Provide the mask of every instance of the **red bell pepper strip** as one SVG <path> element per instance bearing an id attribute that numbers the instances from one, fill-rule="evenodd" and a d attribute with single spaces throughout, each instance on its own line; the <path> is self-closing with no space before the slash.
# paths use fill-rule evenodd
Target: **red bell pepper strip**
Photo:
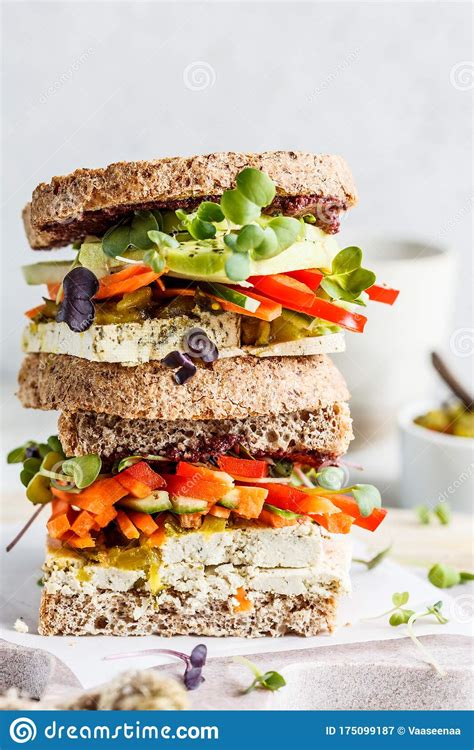
<path id="1" fill-rule="evenodd" d="M 281 274 L 249 277 L 248 281 L 254 285 L 256 290 L 287 307 L 290 309 L 297 309 L 304 312 L 308 311 L 312 304 L 315 296 L 311 289 L 305 284 L 287 275 Z"/>
<path id="2" fill-rule="evenodd" d="M 345 495 L 331 494 L 330 498 L 333 504 L 339 508 L 342 512 L 351 516 L 354 518 L 354 525 L 364 528 L 370 531 L 375 531 L 384 519 L 387 514 L 387 510 L 383 508 L 375 508 L 372 512 L 370 516 L 365 517 L 360 514 L 359 508 L 355 500 Z"/>
<path id="3" fill-rule="evenodd" d="M 255 285 L 258 290 L 263 292 L 273 299 L 282 303 L 287 309 L 305 313 L 311 316 L 320 318 L 326 321 L 331 322 L 354 332 L 363 332 L 367 318 L 361 314 L 351 312 L 339 306 L 318 297 L 304 284 L 286 275 L 279 274 L 271 276 L 250 277 L 249 281 Z"/>
<path id="4" fill-rule="evenodd" d="M 176 467 L 176 475 L 180 477 L 184 477 L 190 480 L 203 480 L 207 482 L 216 482 L 220 484 L 228 484 L 229 486 L 233 486 L 233 478 L 225 471 L 219 471 L 202 466 L 195 465 L 181 460 Z"/>
<path id="5" fill-rule="evenodd" d="M 259 483 L 259 487 L 264 488 L 268 490 L 267 503 L 279 508 L 302 514 L 328 513 L 337 512 L 337 508 L 330 498 L 313 495 L 300 489 L 287 485 L 282 485 L 275 483 Z"/>
<path id="6" fill-rule="evenodd" d="M 286 276 L 287 275 L 300 282 L 306 285 L 313 291 L 319 288 L 323 275 L 319 270 L 315 269 L 306 269 L 303 270 L 287 272 Z"/>
<path id="7" fill-rule="evenodd" d="M 217 460 L 219 468 L 231 475 L 240 478 L 248 478 L 250 479 L 263 478 L 267 477 L 268 469 L 268 464 L 264 461 L 244 459 L 228 456 L 220 456 Z"/>
<path id="8" fill-rule="evenodd" d="M 397 298 L 399 294 L 399 290 L 398 290 L 381 285 L 374 285 L 365 290 L 371 300 L 386 304 L 393 305 Z"/>
<path id="9" fill-rule="evenodd" d="M 140 461 L 121 472 L 117 476 L 119 481 L 124 477 L 130 477 L 148 486 L 150 490 L 160 489 L 165 487 L 165 480 L 158 474 L 144 461 Z"/>
<path id="10" fill-rule="evenodd" d="M 317 317 L 345 328 L 354 332 L 362 333 L 368 318 L 360 314 L 348 311 L 337 305 L 317 297 L 315 299 L 308 314 Z"/>
<path id="11" fill-rule="evenodd" d="M 187 497 L 205 501 L 214 504 L 223 498 L 232 488 L 227 484 L 214 481 L 208 481 L 197 478 L 191 478 L 174 475 L 165 475 L 166 485 L 168 491 L 172 497 Z"/>

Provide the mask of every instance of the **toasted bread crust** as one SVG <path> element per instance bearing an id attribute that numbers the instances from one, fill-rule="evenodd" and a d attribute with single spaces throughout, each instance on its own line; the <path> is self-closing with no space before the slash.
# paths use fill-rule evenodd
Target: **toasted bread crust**
<path id="1" fill-rule="evenodd" d="M 23 215 L 26 233 L 32 248 L 41 249 L 63 246 L 86 234 L 100 234 L 122 216 L 134 210 L 187 205 L 191 207 L 205 198 L 218 200 L 224 191 L 234 186 L 236 175 L 245 167 L 250 166 L 268 173 L 277 185 L 275 209 L 284 208 L 286 198 L 302 199 L 301 211 L 314 212 L 321 226 L 337 232 L 337 214 L 355 204 L 357 196 L 352 174 L 341 156 L 298 152 L 277 151 L 254 154 L 227 152 L 189 157 L 175 157 L 149 161 L 114 163 L 103 169 L 79 169 L 69 175 L 54 177 L 49 184 L 42 183 L 34 190 L 31 203 L 24 210 Z"/>
<path id="2" fill-rule="evenodd" d="M 293 357 L 278 357 L 261 359 L 249 357 L 239 359 L 237 368 L 233 359 L 218 360 L 211 368 L 199 367 L 196 374 L 184 385 L 177 385 L 170 370 L 156 361 L 133 367 L 125 367 L 116 363 L 96 363 L 66 355 L 30 354 L 24 359 L 19 376 L 19 399 L 25 407 L 44 409 L 106 413 L 130 419 L 138 418 L 176 420 L 243 418 L 253 415 L 270 415 L 307 409 L 311 411 L 338 401 L 348 401 L 349 395 L 344 379 L 327 355 Z"/>

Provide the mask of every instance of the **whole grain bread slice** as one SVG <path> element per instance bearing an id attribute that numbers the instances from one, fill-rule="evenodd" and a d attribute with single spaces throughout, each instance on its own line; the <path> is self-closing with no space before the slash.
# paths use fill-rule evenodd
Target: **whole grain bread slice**
<path id="1" fill-rule="evenodd" d="M 326 405 L 348 400 L 349 394 L 343 377 L 327 355 L 318 355 L 294 357 L 239 358 L 237 368 L 234 359 L 220 359 L 210 367 L 198 367 L 196 374 L 183 385 L 177 385 L 173 377 L 173 372 L 158 362 L 152 362 L 132 367 L 125 367 L 117 363 L 99 363 L 65 355 L 43 354 L 28 354 L 24 360 L 19 375 L 19 399 L 25 407 L 49 410 L 82 411 L 112 414 L 129 419 L 196 420 L 245 418 L 251 415 L 271 415 L 304 410 L 314 411 Z"/>
<path id="2" fill-rule="evenodd" d="M 236 613 L 232 601 L 210 600 L 199 607 L 185 609 L 190 595 L 172 591 L 165 601 L 155 608 L 148 593 L 137 591 L 120 592 L 98 591 L 93 594 L 79 593 L 75 595 L 51 594 L 43 592 L 41 601 L 39 631 L 43 635 L 112 635 L 119 636 L 142 635 L 158 635 L 168 637 L 178 635 L 190 635 L 227 637 L 234 636 L 249 638 L 294 634 L 307 637 L 334 630 L 336 619 L 336 609 L 341 593 L 341 584 L 337 581 L 321 593 L 291 596 L 268 593 L 257 593 L 253 595 L 254 605 L 250 612 Z"/>
<path id="3" fill-rule="evenodd" d="M 346 453 L 352 434 L 348 404 L 336 402 L 312 412 L 306 410 L 269 416 L 251 416 L 243 419 L 195 420 L 191 426 L 186 419 L 173 421 L 144 419 L 124 419 L 113 415 L 87 412 L 63 412 L 59 419 L 59 437 L 66 455 L 76 455 L 99 454 L 103 460 L 112 461 L 131 455 L 159 454 L 174 460 L 187 460 L 196 461 L 209 460 L 241 445 L 255 457 L 290 458 L 306 455 L 316 463 L 328 459 L 333 459 Z"/>
<path id="4" fill-rule="evenodd" d="M 69 175 L 53 177 L 49 184 L 42 183 L 34 190 L 31 202 L 23 211 L 25 229 L 31 248 L 44 249 L 66 245 L 87 234 L 101 234 L 123 216 L 134 210 L 187 207 L 191 209 L 204 199 L 218 200 L 224 191 L 234 187 L 236 175 L 244 168 L 249 166 L 266 172 L 276 184 L 277 195 L 268 212 L 281 211 L 295 215 L 310 213 L 314 215 L 319 226 L 329 232 L 338 231 L 338 215 L 357 202 L 356 188 L 349 168 L 342 156 L 288 151 L 276 151 L 257 154 L 226 152 L 188 157 L 173 157 L 149 161 L 119 162 L 100 169 L 79 169 Z"/>

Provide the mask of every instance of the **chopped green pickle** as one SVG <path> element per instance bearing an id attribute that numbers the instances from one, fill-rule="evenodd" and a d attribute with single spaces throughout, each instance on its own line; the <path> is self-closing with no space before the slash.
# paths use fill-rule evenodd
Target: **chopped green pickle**
<path id="1" fill-rule="evenodd" d="M 414 420 L 415 424 L 422 426 L 430 430 L 462 437 L 474 438 L 474 412 L 468 410 L 460 403 L 429 411 L 425 414 L 421 415 Z"/>
<path id="2" fill-rule="evenodd" d="M 203 533 L 216 533 L 223 532 L 226 528 L 227 523 L 226 519 L 222 518 L 215 517 L 210 515 L 206 515 L 200 528 Z"/>

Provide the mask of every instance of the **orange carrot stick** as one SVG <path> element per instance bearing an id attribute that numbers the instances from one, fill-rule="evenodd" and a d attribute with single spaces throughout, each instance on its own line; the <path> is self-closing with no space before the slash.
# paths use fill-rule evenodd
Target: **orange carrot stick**
<path id="1" fill-rule="evenodd" d="M 134 539 L 139 538 L 139 532 L 127 515 L 122 509 L 117 512 L 117 516 L 116 520 L 122 533 L 123 533 L 126 538 L 130 539 Z"/>

